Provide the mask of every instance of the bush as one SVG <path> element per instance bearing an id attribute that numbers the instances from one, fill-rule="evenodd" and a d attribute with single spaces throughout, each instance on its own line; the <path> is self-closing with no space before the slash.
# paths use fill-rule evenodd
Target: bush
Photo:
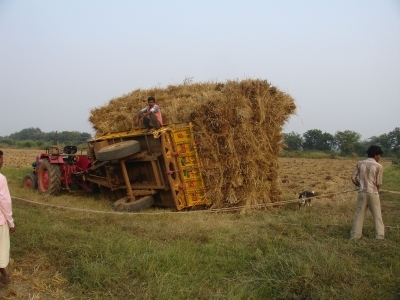
<path id="1" fill-rule="evenodd" d="M 322 151 L 301 151 L 295 150 L 297 151 L 282 151 L 279 153 L 279 157 L 300 158 L 320 159 L 327 158 L 338 158 L 338 154 L 337 152 L 333 152 L 327 151 L 326 152 Z"/>
<path id="2" fill-rule="evenodd" d="M 37 147 L 37 145 L 35 141 L 31 140 L 25 140 L 21 141 L 18 141 L 16 142 L 16 146 L 19 148 L 30 148 Z"/>
<path id="3" fill-rule="evenodd" d="M 9 147 L 14 145 L 15 143 L 15 141 L 13 139 L 9 138 L 4 138 L 0 139 L 0 145 L 4 145 Z"/>

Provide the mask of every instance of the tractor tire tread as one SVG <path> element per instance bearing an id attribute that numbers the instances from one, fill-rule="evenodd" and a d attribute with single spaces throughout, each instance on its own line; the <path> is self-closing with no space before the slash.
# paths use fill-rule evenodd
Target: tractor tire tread
<path id="1" fill-rule="evenodd" d="M 113 206 L 114 210 L 117 211 L 134 212 L 138 212 L 150 207 L 154 205 L 154 199 L 152 195 L 148 195 L 141 198 L 132 202 L 126 202 L 128 199 L 128 197 L 125 197 L 116 201 Z"/>
<path id="2" fill-rule="evenodd" d="M 23 188 L 28 188 L 37 189 L 38 187 L 38 179 L 36 175 L 32 172 L 25 174 L 23 178 L 22 184 Z M 27 184 L 28 181 L 31 181 L 32 185 Z"/>
<path id="3" fill-rule="evenodd" d="M 97 158 L 101 161 L 107 161 L 121 159 L 137 153 L 141 150 L 140 144 L 138 141 L 132 140 L 128 140 L 130 141 L 125 141 L 118 143 L 109 145 L 104 147 L 97 152 Z"/>
<path id="4" fill-rule="evenodd" d="M 39 191 L 42 195 L 43 194 L 57 195 L 60 189 L 61 185 L 61 173 L 60 168 L 59 166 L 55 164 L 51 164 L 48 160 L 43 160 L 41 163 L 39 170 L 39 176 L 38 181 Z M 49 187 L 47 190 L 43 190 L 40 181 L 41 181 L 41 177 L 40 175 L 42 171 L 42 169 L 46 169 L 49 173 Z"/>

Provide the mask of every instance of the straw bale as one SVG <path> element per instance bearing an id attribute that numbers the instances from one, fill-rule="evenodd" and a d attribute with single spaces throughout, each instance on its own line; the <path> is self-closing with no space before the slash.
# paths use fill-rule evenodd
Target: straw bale
<path id="1" fill-rule="evenodd" d="M 281 191 L 279 176 L 278 154 L 281 150 L 283 145 L 282 128 L 296 109 L 293 97 L 270 85 L 266 80 L 254 79 L 247 79 L 240 81 L 193 83 L 186 80 L 183 84 L 175 86 L 171 85 L 165 88 L 139 89 L 117 98 L 110 100 L 108 104 L 92 109 L 89 120 L 98 135 L 114 131 L 134 129 L 134 118 L 139 109 L 146 107 L 148 96 L 154 96 L 161 109 L 164 123 L 168 124 L 193 122 L 195 135 L 202 167 L 202 172 L 207 190 L 206 195 L 216 207 L 247 205 L 276 202 L 280 200 Z"/>

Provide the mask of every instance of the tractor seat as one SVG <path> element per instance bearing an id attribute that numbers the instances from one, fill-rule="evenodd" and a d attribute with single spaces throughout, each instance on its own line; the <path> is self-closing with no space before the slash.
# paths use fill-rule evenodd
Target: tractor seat
<path id="1" fill-rule="evenodd" d="M 75 154 L 77 151 L 77 147 L 75 146 L 65 146 L 63 150 L 63 153 L 66 154 Z"/>

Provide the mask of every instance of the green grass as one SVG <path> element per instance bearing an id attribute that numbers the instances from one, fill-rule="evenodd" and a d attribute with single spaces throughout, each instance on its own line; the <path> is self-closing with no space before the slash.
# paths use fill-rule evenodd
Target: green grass
<path id="1" fill-rule="evenodd" d="M 382 193 L 382 212 L 386 230 L 386 239 L 382 241 L 375 240 L 372 216 L 368 212 L 364 225 L 364 238 L 357 241 L 348 240 L 355 208 L 355 196 L 353 201 L 334 201 L 324 205 L 316 200 L 310 209 L 275 209 L 242 213 L 174 212 L 163 210 L 149 210 L 142 214 L 108 214 L 73 211 L 28 204 L 20 200 L 12 200 L 17 231 L 12 237 L 12 256 L 17 264 L 33 256 L 40 258 L 45 266 L 54 268 L 68 280 L 67 291 L 77 299 L 398 299 L 400 295 L 400 263 L 398 257 L 400 246 L 400 229 L 399 224 L 400 194 Z M 63 194 L 57 197 L 44 197 L 34 192 L 19 189 L 20 180 L 25 170 L 14 171 L 5 169 L 4 173 L 9 179 L 12 195 L 44 202 L 84 208 L 95 206 L 97 210 L 111 211 L 110 203 L 95 197 L 89 198 Z M 385 188 L 400 179 L 400 169 L 385 168 Z M 386 178 L 392 172 L 391 179 Z"/>
<path id="2" fill-rule="evenodd" d="M 294 158 L 301 158 L 320 159 L 335 159 L 341 157 L 340 153 L 336 152 L 312 151 L 282 151 L 279 153 L 279 157 Z"/>
<path id="3" fill-rule="evenodd" d="M 400 171 L 400 165 L 398 164 L 392 164 L 388 167 L 384 168 L 384 175 L 382 189 L 390 190 L 395 191 L 400 191 L 400 175 L 399 177 Z"/>

